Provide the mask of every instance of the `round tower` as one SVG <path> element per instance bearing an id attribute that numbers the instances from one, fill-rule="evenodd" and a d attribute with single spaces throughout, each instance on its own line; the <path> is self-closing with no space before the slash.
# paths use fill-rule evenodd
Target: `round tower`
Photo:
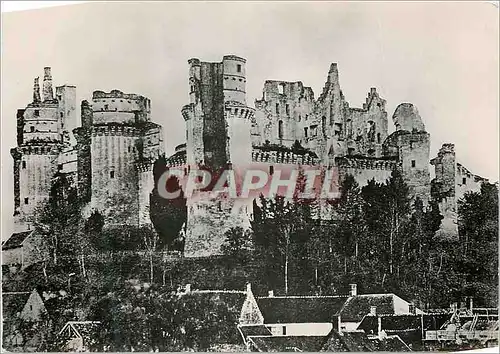
<path id="1" fill-rule="evenodd" d="M 93 209 L 98 210 L 105 216 L 106 226 L 115 226 L 124 224 L 133 225 L 139 225 L 139 171 L 136 165 L 137 161 L 143 160 L 145 150 L 144 131 L 138 123 L 149 123 L 150 100 L 142 96 L 133 94 L 125 94 L 117 89 L 107 93 L 98 90 L 93 93 L 92 104 L 93 125 L 91 131 L 91 145 L 90 149 L 91 163 L 91 205 Z"/>
<path id="2" fill-rule="evenodd" d="M 232 55 L 223 56 L 223 82 L 224 102 L 233 101 L 246 105 L 246 59 Z"/>

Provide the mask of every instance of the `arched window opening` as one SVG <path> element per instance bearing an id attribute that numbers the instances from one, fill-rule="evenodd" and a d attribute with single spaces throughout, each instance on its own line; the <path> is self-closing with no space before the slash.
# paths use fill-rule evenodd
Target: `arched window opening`
<path id="1" fill-rule="evenodd" d="M 278 137 L 279 139 L 283 139 L 283 121 L 280 120 L 278 124 Z"/>

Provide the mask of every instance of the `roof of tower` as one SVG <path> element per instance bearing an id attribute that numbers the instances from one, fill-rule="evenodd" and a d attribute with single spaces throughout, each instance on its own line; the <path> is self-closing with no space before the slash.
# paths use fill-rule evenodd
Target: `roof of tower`
<path id="1" fill-rule="evenodd" d="M 224 57 L 223 55 L 223 60 L 233 60 L 240 61 L 244 63 L 246 63 L 246 59 L 243 58 L 235 55 L 225 55 Z"/>

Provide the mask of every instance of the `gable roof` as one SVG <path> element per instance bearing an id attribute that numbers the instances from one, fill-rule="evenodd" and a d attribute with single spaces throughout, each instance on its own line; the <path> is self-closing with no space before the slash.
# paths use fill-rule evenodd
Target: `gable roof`
<path id="1" fill-rule="evenodd" d="M 375 337 L 372 341 L 376 347 L 376 351 L 393 352 L 410 352 L 412 351 L 404 341 L 397 335 L 391 335 L 381 340 Z"/>
<path id="2" fill-rule="evenodd" d="M 361 322 L 364 316 L 370 313 L 371 306 L 376 306 L 377 310 L 377 314 L 383 315 L 386 314 L 394 314 L 394 294 L 368 294 L 364 295 L 359 295 L 349 298 L 340 312 L 342 322 Z"/>
<path id="3" fill-rule="evenodd" d="M 321 348 L 325 340 L 325 336 L 250 336 L 248 339 L 253 348 L 260 352 L 318 352 Z"/>
<path id="4" fill-rule="evenodd" d="M 342 335 L 334 329 L 328 334 L 328 335 L 326 340 L 321 348 L 321 352 L 370 352 L 375 351 L 376 347 L 363 331 L 357 331 L 343 332 Z"/>
<path id="5" fill-rule="evenodd" d="M 275 323 L 333 323 L 335 317 L 340 311 L 348 298 L 347 296 L 279 296 L 277 297 L 263 297 L 257 298 L 258 305 L 264 317 L 264 323 L 274 324 Z"/>
<path id="6" fill-rule="evenodd" d="M 243 340 L 238 328 L 239 321 L 244 303 L 247 297 L 246 291 L 222 290 L 194 290 L 189 292 L 181 294 L 181 299 L 185 299 L 184 306 L 184 311 L 190 312 L 190 315 L 203 321 L 209 320 L 216 330 L 206 332 L 207 337 L 211 338 L 204 338 L 211 343 L 228 344 L 243 344 Z"/>
<path id="7" fill-rule="evenodd" d="M 83 345 L 88 345 L 91 341 L 96 339 L 99 331 L 100 331 L 101 322 L 97 321 L 68 321 L 63 327 L 58 334 L 59 339 L 64 339 L 79 338 L 83 340 Z"/>
<path id="8" fill-rule="evenodd" d="M 31 231 L 26 231 L 17 233 L 13 233 L 2 245 L 2 251 L 21 247 L 23 242 L 25 241 L 27 237 L 33 233 L 33 230 L 29 230 Z"/>
<path id="9" fill-rule="evenodd" d="M 245 342 L 249 336 L 269 336 L 272 334 L 266 326 L 262 324 L 257 324 L 259 325 L 242 325 L 238 326 L 239 329 L 244 338 Z"/>
<path id="10" fill-rule="evenodd" d="M 4 321 L 8 321 L 13 320 L 17 318 L 17 314 L 22 312 L 23 309 L 30 296 L 31 292 L 2 292 L 2 314 Z"/>

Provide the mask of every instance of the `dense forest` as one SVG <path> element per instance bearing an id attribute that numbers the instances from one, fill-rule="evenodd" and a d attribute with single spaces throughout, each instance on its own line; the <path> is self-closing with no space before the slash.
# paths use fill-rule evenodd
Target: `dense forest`
<path id="1" fill-rule="evenodd" d="M 39 350 L 57 349 L 56 332 L 69 320 L 100 320 L 106 329 L 93 345 L 100 350 L 141 350 L 203 349 L 207 346 L 199 332 L 200 328 L 211 329 L 208 323 L 198 323 L 180 308 L 174 294 L 180 285 L 191 282 L 198 288 L 243 290 L 246 282 L 251 282 L 255 293 L 265 294 L 271 288 L 278 294 L 345 294 L 349 283 L 357 283 L 360 293 L 394 293 L 422 308 L 448 307 L 451 302 L 471 295 L 478 306 L 497 306 L 498 280 L 498 190 L 496 185 L 484 183 L 478 193 L 467 193 L 459 203 L 459 235 L 452 238 L 440 238 L 436 236 L 442 217 L 435 202 L 425 206 L 421 200 L 410 198 L 408 186 L 396 170 L 385 183 L 370 182 L 361 188 L 350 175 L 341 183 L 341 198 L 329 207 L 328 221 L 319 221 L 312 216 L 318 207 L 313 200 L 308 204 L 295 198 L 288 200 L 278 196 L 272 199 L 261 198 L 254 203 L 254 217 L 250 230 L 235 228 L 225 232 L 224 256 L 201 260 L 167 256 L 173 251 L 182 251 L 182 241 L 177 237 L 186 219 L 185 200 L 163 201 L 152 191 L 151 216 L 154 227 L 108 229 L 100 212 L 95 211 L 87 218 L 81 218 L 84 203 L 64 175 L 56 175 L 49 202 L 41 211 L 36 229 L 47 241 L 43 261 L 21 272 L 4 272 L 3 291 L 30 291 L 35 287 L 41 292 L 65 291 L 64 301 L 59 301 L 44 330 L 38 329 L 45 337 Z M 166 339 L 161 344 L 155 341 L 157 331 Z M 139 296 L 132 284 L 143 284 Z M 211 324 L 225 319 L 210 319 Z M 158 316 L 157 308 L 162 308 L 162 316 Z M 27 325 L 19 322 L 20 329 Z"/>

